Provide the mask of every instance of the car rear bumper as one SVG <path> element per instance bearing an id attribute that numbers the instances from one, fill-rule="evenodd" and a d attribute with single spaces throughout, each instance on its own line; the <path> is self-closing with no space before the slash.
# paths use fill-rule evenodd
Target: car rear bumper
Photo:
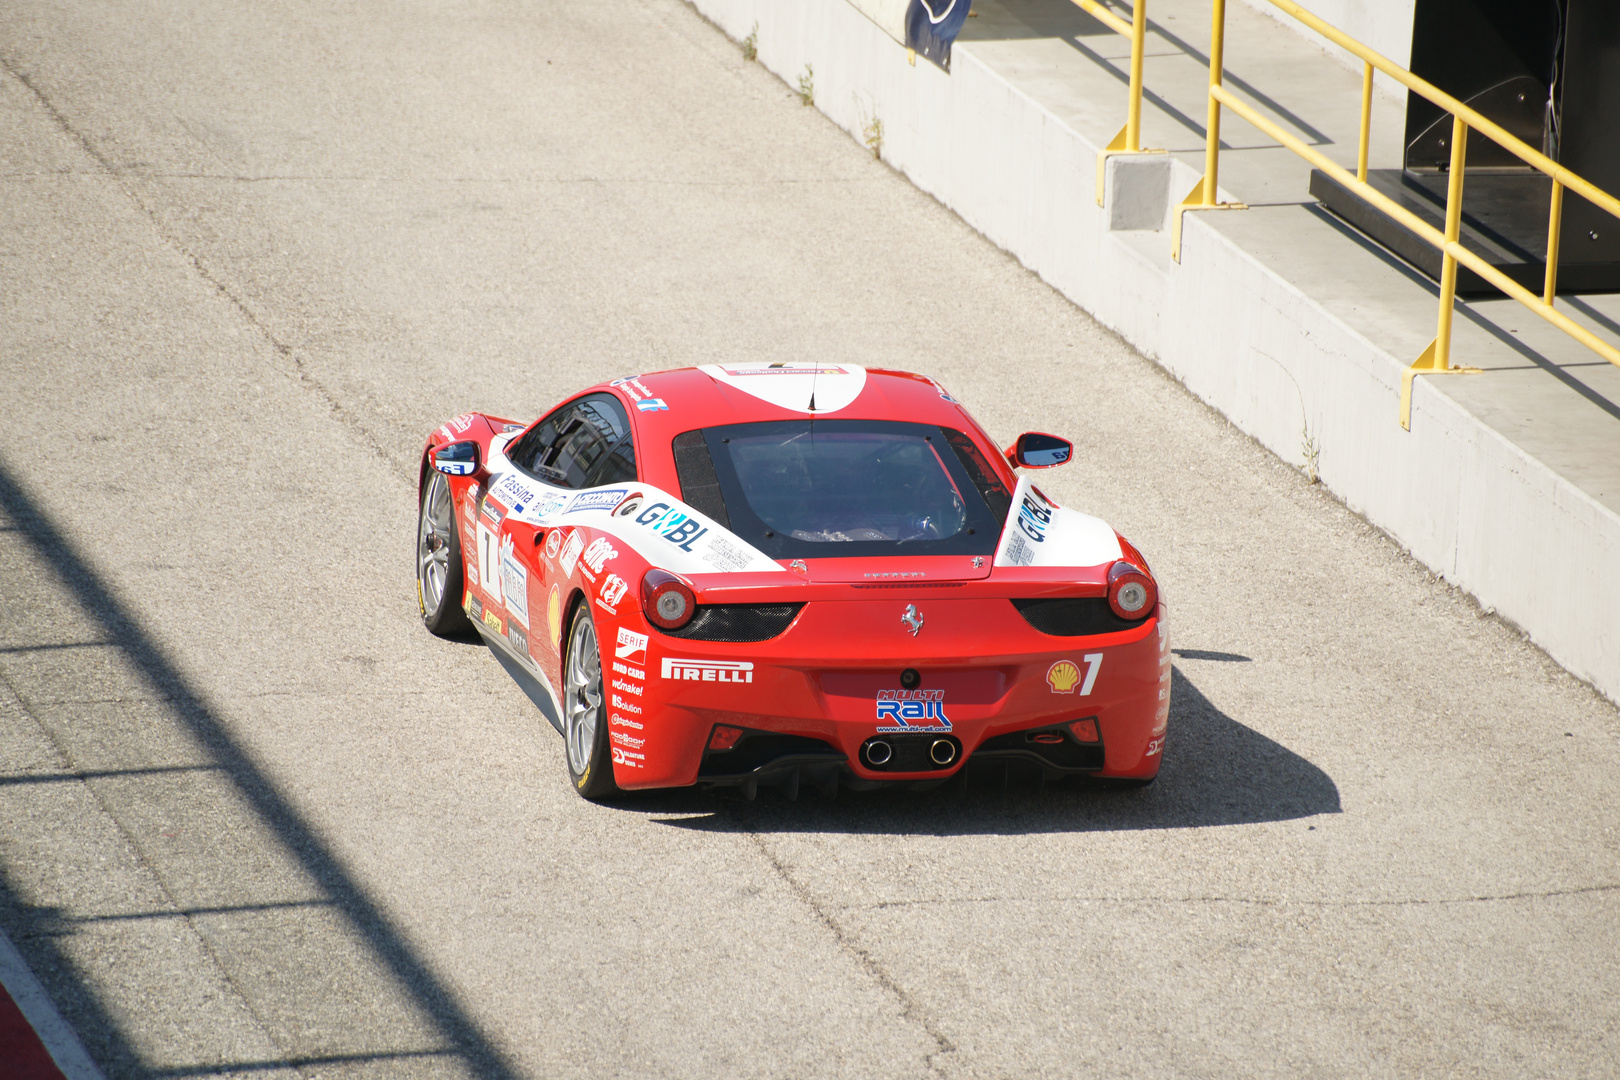
<path id="1" fill-rule="evenodd" d="M 875 619 L 872 602 L 810 603 L 787 631 L 773 640 L 749 644 L 721 644 L 652 634 L 643 698 L 610 697 L 609 722 L 616 744 L 636 742 L 636 765 L 615 767 L 619 786 L 632 789 L 705 783 L 741 787 L 827 785 L 939 780 L 953 775 L 970 762 L 1024 762 L 1050 775 L 1081 774 L 1141 778 L 1155 776 L 1162 754 L 1168 710 L 1170 655 L 1164 606 L 1137 627 L 1097 636 L 1060 637 L 1038 632 L 1005 600 L 928 600 L 925 627 L 915 636 Z M 744 733 L 731 750 L 708 750 L 716 726 L 742 728 Z M 1070 725 L 1092 720 L 1096 741 L 1083 738 Z M 900 680 L 908 668 L 920 681 L 908 691 Z"/>

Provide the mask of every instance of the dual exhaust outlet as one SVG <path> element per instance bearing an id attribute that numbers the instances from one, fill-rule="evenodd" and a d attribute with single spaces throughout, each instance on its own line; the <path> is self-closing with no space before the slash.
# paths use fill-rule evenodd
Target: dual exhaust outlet
<path id="1" fill-rule="evenodd" d="M 950 766 L 958 759 L 961 745 L 954 738 L 940 737 L 931 739 L 909 736 L 893 740 L 881 737 L 870 738 L 862 745 L 860 753 L 863 763 L 874 769 L 886 771 L 929 771 Z"/>

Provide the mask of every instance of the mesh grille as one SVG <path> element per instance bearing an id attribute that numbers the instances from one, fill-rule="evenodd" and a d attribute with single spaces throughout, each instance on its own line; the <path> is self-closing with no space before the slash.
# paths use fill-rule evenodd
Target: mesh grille
<path id="1" fill-rule="evenodd" d="M 1074 637 L 1112 633 L 1141 626 L 1147 619 L 1127 620 L 1119 618 L 1110 607 L 1105 597 L 1086 598 L 1016 599 L 1011 601 L 1028 623 L 1039 632 L 1055 636 Z"/>
<path id="2" fill-rule="evenodd" d="M 776 604 L 772 605 L 700 605 L 691 621 L 680 629 L 661 632 L 680 638 L 734 643 L 763 641 L 777 636 L 786 631 L 804 604 Z"/>

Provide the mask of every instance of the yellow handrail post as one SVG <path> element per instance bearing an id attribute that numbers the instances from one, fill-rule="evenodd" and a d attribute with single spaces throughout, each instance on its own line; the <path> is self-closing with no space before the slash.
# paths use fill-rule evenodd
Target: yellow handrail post
<path id="1" fill-rule="evenodd" d="M 1247 209 L 1245 204 L 1237 202 L 1223 204 L 1218 201 L 1218 179 L 1222 85 L 1224 58 L 1225 0 L 1212 0 L 1211 38 L 1206 136 L 1206 159 L 1204 176 L 1175 209 L 1172 220 L 1171 256 L 1179 264 L 1184 215 L 1190 210 L 1227 209 Z"/>
<path id="2" fill-rule="evenodd" d="M 1140 144 L 1141 108 L 1146 29 L 1147 25 L 1146 0 L 1133 0 L 1131 23 L 1127 24 L 1097 0 L 1072 0 L 1076 5 L 1117 33 L 1130 38 L 1132 44 L 1128 97 L 1127 122 L 1098 156 L 1095 183 L 1096 204 L 1100 207 L 1105 205 L 1106 166 L 1109 157 L 1120 154 L 1154 154 L 1167 153 L 1162 149 L 1143 149 Z"/>
<path id="3" fill-rule="evenodd" d="M 1563 197 L 1563 186 L 1556 180 L 1552 181 L 1543 301 L 1548 307 L 1554 304 L 1556 293 Z"/>
<path id="4" fill-rule="evenodd" d="M 1401 422 L 1404 429 L 1410 430 L 1410 408 L 1413 379 L 1419 374 L 1479 373 L 1480 369 L 1450 365 L 1450 355 L 1458 260 L 1455 252 L 1460 246 L 1460 229 L 1465 172 L 1466 148 L 1469 128 L 1462 116 L 1454 116 L 1448 185 L 1436 339 L 1418 360 L 1403 372 L 1401 400 Z"/>
<path id="5" fill-rule="evenodd" d="M 1208 98 L 1206 141 L 1206 167 L 1203 179 L 1203 205 L 1210 206 L 1217 204 L 1217 183 L 1219 160 L 1220 102 L 1212 92 Z M 1212 0 L 1212 33 L 1209 64 L 1209 85 L 1212 91 L 1222 86 L 1225 18 L 1225 0 Z"/>
<path id="6" fill-rule="evenodd" d="M 1374 67 L 1369 61 L 1364 66 L 1364 75 L 1362 91 L 1357 177 L 1364 184 L 1367 180 L 1369 157 L 1371 110 L 1372 95 L 1374 79 Z"/>

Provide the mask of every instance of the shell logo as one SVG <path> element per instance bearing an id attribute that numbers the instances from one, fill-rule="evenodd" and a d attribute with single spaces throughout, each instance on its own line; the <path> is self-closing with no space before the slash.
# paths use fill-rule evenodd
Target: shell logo
<path id="1" fill-rule="evenodd" d="M 547 614 L 551 643 L 555 649 L 560 642 L 561 630 L 561 604 L 559 587 L 554 584 L 551 589 L 548 600 Z"/>
<path id="2" fill-rule="evenodd" d="M 1076 665 L 1070 661 L 1064 660 L 1053 664 L 1047 672 L 1046 679 L 1053 693 L 1068 694 L 1073 694 L 1080 679 L 1080 674 Z"/>

